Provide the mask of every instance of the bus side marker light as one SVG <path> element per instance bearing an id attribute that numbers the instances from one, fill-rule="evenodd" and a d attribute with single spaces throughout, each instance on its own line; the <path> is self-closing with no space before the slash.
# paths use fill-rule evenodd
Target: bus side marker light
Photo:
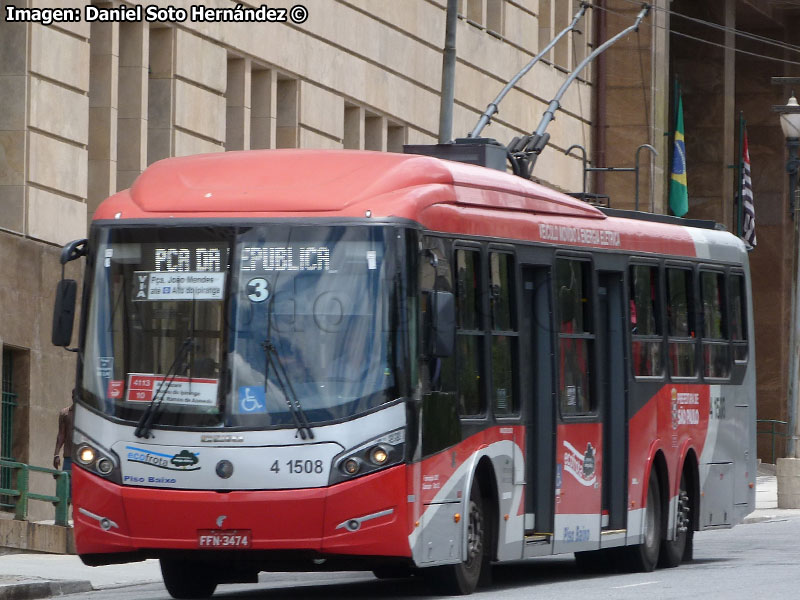
<path id="1" fill-rule="evenodd" d="M 754 483 L 750 482 L 749 484 L 749 488 L 752 489 L 754 488 Z"/>
<path id="2" fill-rule="evenodd" d="M 461 517 L 460 513 L 455 513 L 454 516 L 454 522 L 456 523 L 460 522 L 461 518 Z"/>
<path id="3" fill-rule="evenodd" d="M 505 514 L 504 516 L 504 520 L 507 521 L 509 520 L 509 514 Z"/>
<path id="4" fill-rule="evenodd" d="M 415 527 L 418 528 L 420 525 L 420 521 L 416 521 L 415 523 Z"/>

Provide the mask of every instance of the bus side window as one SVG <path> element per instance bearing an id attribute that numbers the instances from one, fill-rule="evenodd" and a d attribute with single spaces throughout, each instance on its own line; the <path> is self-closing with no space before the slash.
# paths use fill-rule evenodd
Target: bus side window
<path id="1" fill-rule="evenodd" d="M 592 297 L 590 279 L 590 265 L 588 261 L 569 259 L 556 259 L 555 288 L 557 300 L 559 337 L 559 363 L 560 369 L 559 402 L 562 415 L 579 415 L 589 413 L 594 409 L 594 400 L 591 388 L 593 345 L 594 339 L 592 317 Z"/>
<path id="2" fill-rule="evenodd" d="M 450 241 L 437 237 L 425 237 L 423 242 L 425 250 L 420 261 L 420 287 L 422 291 L 420 304 L 423 346 L 423 352 L 427 352 L 430 330 L 431 326 L 429 317 L 432 309 L 431 292 L 436 291 L 452 292 L 453 288 L 451 266 L 446 248 Z M 456 387 L 455 376 L 455 357 L 432 357 L 428 356 L 426 361 L 428 385 L 429 391 L 450 394 L 455 394 Z"/>
<path id="3" fill-rule="evenodd" d="M 723 273 L 708 271 L 700 271 L 701 294 L 703 313 L 703 373 L 705 377 L 714 378 L 726 378 L 730 376 L 731 364 L 730 344 L 728 342 L 728 325 L 724 314 L 725 302 L 724 294 L 725 292 L 724 277 Z"/>
<path id="4" fill-rule="evenodd" d="M 460 414 L 464 416 L 476 416 L 484 413 L 486 404 L 482 376 L 483 366 L 484 338 L 481 303 L 482 299 L 481 291 L 480 252 L 476 250 L 456 249 L 455 253 L 456 285 L 456 372 Z"/>
<path id="5" fill-rule="evenodd" d="M 662 349 L 663 331 L 658 304 L 661 286 L 658 267 L 647 265 L 631 265 L 629 275 L 630 319 L 632 346 L 631 355 L 635 376 L 662 376 L 664 364 Z"/>
<path id="6" fill-rule="evenodd" d="M 496 252 L 489 252 L 489 295 L 491 307 L 491 328 L 492 388 L 495 415 L 509 415 L 518 413 L 517 382 L 517 349 L 518 335 L 515 321 L 514 292 L 514 258 L 512 254 Z"/>
<path id="7" fill-rule="evenodd" d="M 748 358 L 747 331 L 747 323 L 746 319 L 744 278 L 743 275 L 731 273 L 728 278 L 728 292 L 730 332 L 730 336 L 733 343 L 734 360 L 739 363 L 747 362 Z"/>
<path id="8" fill-rule="evenodd" d="M 670 374 L 674 377 L 697 377 L 695 351 L 696 337 L 694 329 L 693 293 L 692 284 L 692 270 L 683 268 L 667 268 L 667 315 Z"/>

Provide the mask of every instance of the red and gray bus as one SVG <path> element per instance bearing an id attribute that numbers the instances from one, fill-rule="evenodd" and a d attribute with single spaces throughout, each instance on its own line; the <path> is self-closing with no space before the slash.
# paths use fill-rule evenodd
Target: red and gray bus
<path id="1" fill-rule="evenodd" d="M 600 208 L 501 171 L 424 156 L 362 151 L 242 151 L 167 159 L 150 166 L 131 187 L 105 200 L 96 211 L 88 239 L 66 245 L 61 262 L 86 256 L 78 347 L 73 469 L 75 544 L 84 563 L 95 565 L 159 558 L 167 588 L 175 598 L 210 596 L 219 583 L 256 581 L 258 571 L 371 570 L 380 577 L 421 574 L 443 593 L 470 593 L 494 563 L 569 552 L 587 566 L 612 562 L 645 571 L 691 559 L 694 531 L 732 527 L 753 510 L 755 499 L 755 355 L 747 248 L 738 238 L 707 223 Z M 76 283 L 64 280 L 59 286 L 53 343 L 69 344 Z"/>

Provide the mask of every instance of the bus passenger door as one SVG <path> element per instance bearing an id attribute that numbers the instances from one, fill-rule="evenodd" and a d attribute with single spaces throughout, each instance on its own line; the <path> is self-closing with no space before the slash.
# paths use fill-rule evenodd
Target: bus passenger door
<path id="1" fill-rule="evenodd" d="M 599 549 L 601 536 L 601 487 L 604 466 L 602 453 L 603 429 L 601 419 L 602 395 L 599 384 L 598 364 L 603 362 L 598 328 L 599 314 L 592 262 L 589 256 L 556 256 L 553 277 L 553 296 L 555 304 L 556 349 L 554 356 L 557 369 L 556 401 L 557 421 L 555 451 L 555 506 L 553 548 L 555 554 Z"/>
<path id="2" fill-rule="evenodd" d="M 611 537 L 618 535 L 623 536 L 626 527 L 627 487 L 626 450 L 627 446 L 626 407 L 626 358 L 625 354 L 623 274 L 619 272 L 600 272 L 598 276 L 599 350 L 600 363 L 598 369 L 603 395 L 601 412 L 603 423 L 602 521 L 602 542 L 611 542 Z"/>
<path id="3" fill-rule="evenodd" d="M 555 431 L 553 366 L 552 362 L 553 348 L 552 313 L 550 287 L 551 267 L 522 266 L 523 293 L 522 330 L 527 333 L 527 351 L 522 352 L 531 358 L 525 362 L 522 372 L 526 374 L 529 393 L 525 399 L 526 447 L 525 529 L 526 541 L 530 543 L 548 542 L 552 539 L 554 510 L 554 451 Z"/>

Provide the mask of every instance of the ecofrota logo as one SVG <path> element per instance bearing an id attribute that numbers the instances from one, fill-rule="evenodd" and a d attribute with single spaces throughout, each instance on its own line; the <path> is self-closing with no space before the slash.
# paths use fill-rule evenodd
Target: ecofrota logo
<path id="1" fill-rule="evenodd" d="M 138 447 L 126 446 L 128 452 L 126 457 L 128 462 L 139 463 L 167 470 L 178 471 L 193 471 L 200 470 L 198 455 L 185 449 L 176 454 L 166 454 Z"/>

